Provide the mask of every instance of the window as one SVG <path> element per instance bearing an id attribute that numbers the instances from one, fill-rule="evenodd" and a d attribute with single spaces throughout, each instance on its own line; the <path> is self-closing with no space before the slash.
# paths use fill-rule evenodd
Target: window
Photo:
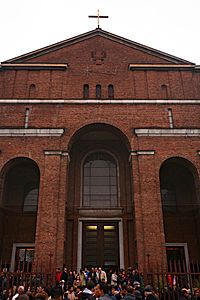
<path id="1" fill-rule="evenodd" d="M 101 85 L 96 85 L 96 99 L 101 99 Z"/>
<path id="2" fill-rule="evenodd" d="M 29 248 L 21 247 L 16 249 L 15 267 L 15 271 L 20 271 L 31 272 L 33 260 L 34 258 L 34 248 Z"/>
<path id="3" fill-rule="evenodd" d="M 23 211 L 26 212 L 35 212 L 37 211 L 38 197 L 38 188 L 34 183 L 30 183 L 25 186 L 24 195 L 24 202 Z"/>
<path id="4" fill-rule="evenodd" d="M 25 113 L 25 117 L 24 128 L 28 128 L 29 118 L 29 108 L 26 108 Z"/>
<path id="5" fill-rule="evenodd" d="M 162 85 L 161 86 L 162 99 L 168 99 L 168 89 L 167 85 L 164 84 Z"/>
<path id="6" fill-rule="evenodd" d="M 116 163 L 112 157 L 112 156 L 106 153 L 102 152 L 95 152 L 87 157 L 84 163 L 83 170 L 83 206 L 86 207 L 100 208 L 105 207 L 116 207 L 117 205 L 118 194 L 117 187 L 117 168 Z"/>
<path id="7" fill-rule="evenodd" d="M 112 84 L 111 83 L 108 87 L 108 98 L 110 99 L 114 99 L 114 88 Z"/>
<path id="8" fill-rule="evenodd" d="M 31 84 L 29 87 L 29 98 L 35 98 L 36 96 L 36 85 L 35 84 Z"/>
<path id="9" fill-rule="evenodd" d="M 83 97 L 84 99 L 88 99 L 89 97 L 89 85 L 88 84 L 84 84 L 83 89 Z"/>
<path id="10" fill-rule="evenodd" d="M 177 208 L 176 198 L 175 191 L 172 189 L 165 188 L 161 189 L 161 195 L 163 207 L 164 212 L 176 212 Z"/>
<path id="11" fill-rule="evenodd" d="M 174 128 L 173 116 L 172 109 L 169 108 L 168 111 L 169 125 L 170 128 Z"/>

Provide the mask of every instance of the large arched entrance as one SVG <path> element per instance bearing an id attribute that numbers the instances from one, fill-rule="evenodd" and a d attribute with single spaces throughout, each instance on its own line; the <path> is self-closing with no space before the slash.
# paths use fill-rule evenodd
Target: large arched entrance
<path id="1" fill-rule="evenodd" d="M 0 212 L 1 216 L 0 233 L 0 244 L 4 247 L 0 247 L 0 255 L 1 267 L 13 271 L 19 270 L 22 271 L 31 271 L 34 254 L 34 250 L 35 232 L 37 211 L 39 184 L 39 169 L 35 162 L 27 158 L 17 158 L 9 161 L 4 167 L 1 173 L 1 179 Z"/>
<path id="2" fill-rule="evenodd" d="M 106 124 L 92 124 L 80 129 L 74 136 L 71 142 L 70 153 L 69 186 L 68 198 L 66 208 L 66 253 L 65 262 L 68 267 L 75 267 L 79 268 L 83 267 L 100 266 L 107 268 L 111 267 L 116 268 L 127 266 L 133 263 L 133 246 L 134 237 L 133 214 L 133 205 L 129 159 L 129 155 L 130 147 L 127 138 L 121 131 L 114 127 Z"/>
<path id="3" fill-rule="evenodd" d="M 167 253 L 168 263 L 168 267 L 174 267 L 177 262 L 180 266 L 180 271 L 186 269 L 190 262 L 196 262 L 200 260 L 200 209 L 199 192 L 198 194 L 199 186 L 199 180 L 196 169 L 193 164 L 186 159 L 175 157 L 164 162 L 160 170 L 160 184 L 163 208 L 165 235 Z"/>

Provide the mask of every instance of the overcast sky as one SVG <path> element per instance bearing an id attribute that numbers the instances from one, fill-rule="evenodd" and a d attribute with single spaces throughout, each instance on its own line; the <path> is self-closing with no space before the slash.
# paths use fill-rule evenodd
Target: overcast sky
<path id="1" fill-rule="evenodd" d="M 2 62 L 6 60 L 52 44 L 92 30 L 97 27 L 97 19 L 88 19 L 88 15 L 92 15 L 97 14 L 97 9 L 100 9 L 100 14 L 109 16 L 109 19 L 100 19 L 100 27 L 105 30 L 131 40 L 162 51 L 200 65 L 200 0 L 92 0 L 0 0 L 0 61 Z"/>

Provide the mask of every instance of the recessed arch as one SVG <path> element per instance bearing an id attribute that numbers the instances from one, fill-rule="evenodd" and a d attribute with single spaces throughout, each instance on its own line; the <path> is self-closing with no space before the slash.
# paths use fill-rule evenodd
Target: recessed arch
<path id="1" fill-rule="evenodd" d="M 75 233 L 77 224 L 82 224 L 82 230 L 79 234 L 79 240 L 75 241 L 71 251 L 68 247 L 68 256 L 66 256 L 66 265 L 69 265 L 68 257 L 73 253 L 73 249 L 78 247 L 80 256 L 74 263 L 79 265 L 84 262 L 84 258 L 81 263 L 81 258 L 86 257 L 91 258 L 89 254 L 85 255 L 89 251 L 84 242 L 84 234 L 86 234 L 86 227 L 91 225 L 91 216 L 94 218 L 97 228 L 101 228 L 97 233 L 100 239 L 107 238 L 107 233 L 102 229 L 108 225 L 116 229 L 112 233 L 118 246 L 114 250 L 109 244 L 109 251 L 114 251 L 113 256 L 115 259 L 116 267 L 122 266 L 124 262 L 121 254 L 124 241 L 119 246 L 119 236 L 122 227 L 121 222 L 123 216 L 133 209 L 133 197 L 130 165 L 129 158 L 131 146 L 128 137 L 118 128 L 109 124 L 103 123 L 91 123 L 80 128 L 74 133 L 69 142 L 69 155 L 70 159 L 69 170 L 69 176 L 67 201 L 66 222 L 66 245 L 69 245 Z M 132 228 L 133 221 L 130 217 L 129 226 L 125 230 L 133 244 L 134 235 L 130 228 Z M 72 222 L 72 212 L 76 212 Z M 89 176 L 85 176 L 88 171 Z M 93 234 L 88 231 L 87 234 Z M 98 261 L 98 257 L 94 258 Z"/>
<path id="2" fill-rule="evenodd" d="M 165 235 L 165 240 L 167 244 L 183 245 L 187 240 L 187 245 L 190 257 L 192 261 L 196 261 L 200 259 L 199 255 L 200 251 L 200 224 L 199 220 L 200 212 L 199 185 L 199 178 L 197 170 L 194 164 L 185 158 L 179 157 L 172 157 L 163 162 L 160 169 L 160 187 L 163 211 L 163 215 Z M 171 254 L 169 255 L 169 250 L 167 250 L 167 255 L 171 256 Z"/>
<path id="3" fill-rule="evenodd" d="M 103 122 L 98 122 L 100 123 L 93 123 L 85 124 L 81 127 L 76 130 L 71 137 L 69 142 L 68 145 L 68 150 L 70 151 L 73 145 L 77 140 L 81 139 L 81 140 L 85 139 L 92 140 L 102 140 L 103 138 L 107 140 L 109 139 L 114 140 L 120 140 L 121 144 L 123 144 L 128 152 L 132 151 L 131 150 L 131 147 L 130 142 L 127 136 L 122 130 L 118 128 L 114 125 Z"/>
<path id="4" fill-rule="evenodd" d="M 28 95 L 30 99 L 36 98 L 37 93 L 37 89 L 35 84 L 30 84 L 28 92 Z"/>
<path id="5" fill-rule="evenodd" d="M 40 180 L 40 173 L 38 165 L 31 159 L 24 157 L 18 157 L 10 160 L 5 164 L 0 173 L 1 203 L 1 207 L 0 212 L 1 216 L 0 221 L 0 226 L 5 229 L 0 232 L 0 243 L 4 244 L 3 249 L 0 249 L 0 255 L 1 261 L 11 261 L 11 259 L 14 243 L 31 245 L 34 243 L 35 237 L 36 224 L 38 200 L 38 195 Z M 16 256 L 16 262 L 12 261 L 12 270 L 23 269 L 30 271 L 31 269 L 31 265 L 30 261 L 25 261 L 19 265 L 20 260 Z M 20 255 L 24 251 L 30 251 L 27 249 L 23 249 L 15 251 Z M 10 268 L 10 263 L 5 267 Z M 9 226 L 5 225 L 9 223 Z"/>

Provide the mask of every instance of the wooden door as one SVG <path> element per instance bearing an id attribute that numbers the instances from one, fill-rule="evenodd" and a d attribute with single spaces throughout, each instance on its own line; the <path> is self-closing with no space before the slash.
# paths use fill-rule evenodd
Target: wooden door
<path id="1" fill-rule="evenodd" d="M 92 267 L 100 266 L 104 268 L 104 269 L 108 269 L 109 267 L 118 268 L 119 264 L 119 250 L 118 227 L 118 222 L 99 222 L 94 221 L 94 222 L 83 222 L 82 249 L 83 249 L 82 254 L 82 267 Z"/>

